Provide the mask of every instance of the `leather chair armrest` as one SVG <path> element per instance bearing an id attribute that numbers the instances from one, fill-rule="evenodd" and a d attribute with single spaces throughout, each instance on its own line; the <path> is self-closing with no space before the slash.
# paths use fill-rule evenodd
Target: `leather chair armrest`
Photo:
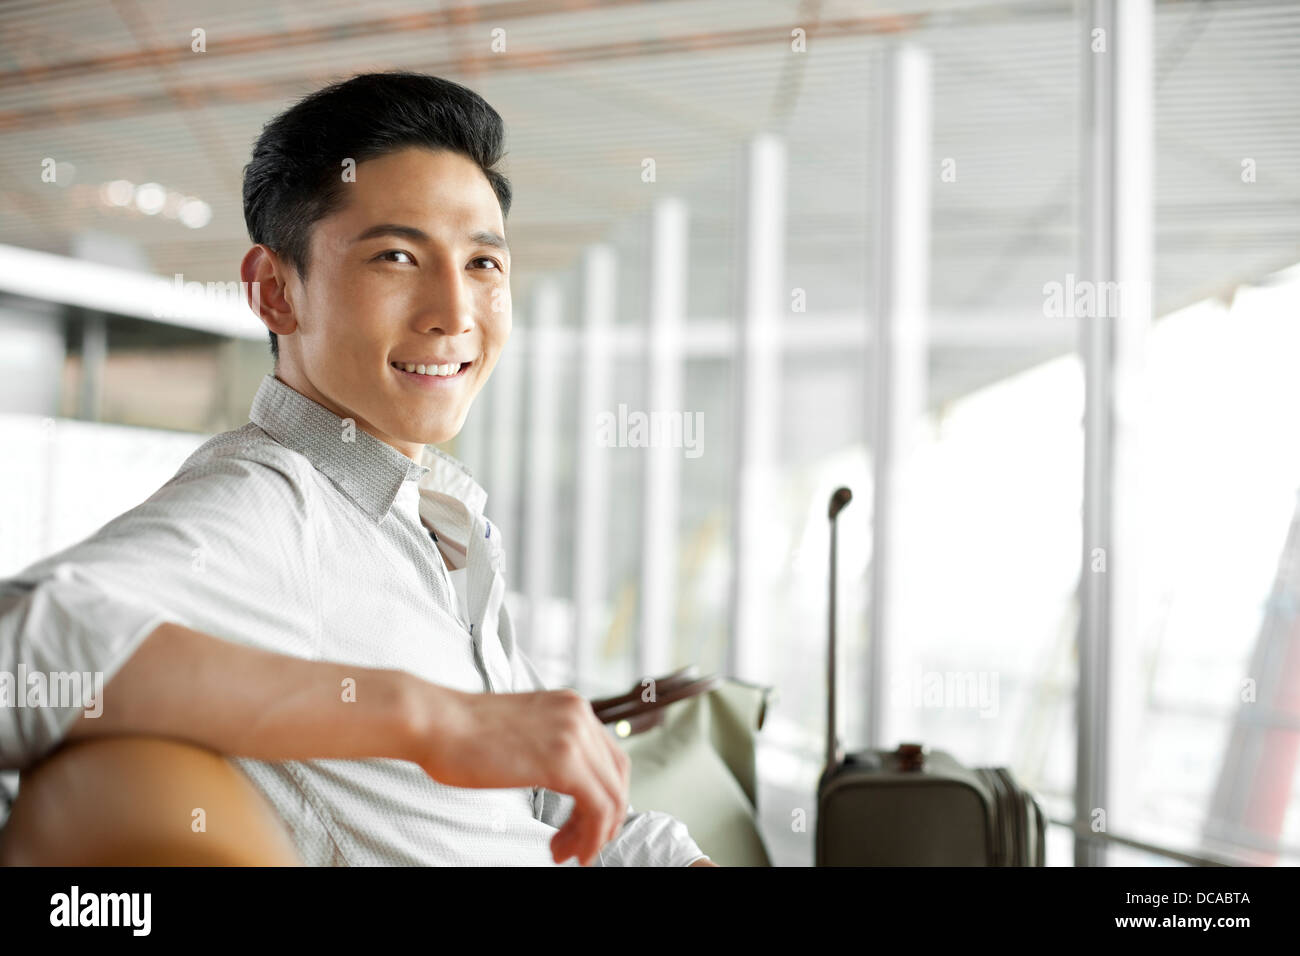
<path id="1" fill-rule="evenodd" d="M 302 865 L 285 827 L 260 792 L 242 772 L 216 752 L 175 739 L 143 736 L 116 736 L 71 742 L 20 775 L 19 792 L 6 825 L 0 833 L 0 865 L 102 866 L 251 865 Z M 196 831 L 197 810 L 203 810 L 204 829 Z"/>

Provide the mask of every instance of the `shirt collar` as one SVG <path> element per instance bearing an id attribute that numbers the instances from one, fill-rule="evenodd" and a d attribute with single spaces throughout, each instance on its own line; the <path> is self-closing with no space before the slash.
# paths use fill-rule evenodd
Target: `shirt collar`
<path id="1" fill-rule="evenodd" d="M 481 515 L 487 498 L 487 492 L 473 477 L 466 465 L 458 459 L 432 445 L 425 445 L 421 460 L 425 470 L 417 479 L 422 497 L 428 497 L 428 491 L 452 497 L 464 503 L 468 508 L 471 515 Z"/>
<path id="2" fill-rule="evenodd" d="M 250 420 L 283 445 L 303 455 L 377 523 L 387 515 L 406 481 L 464 500 L 474 513 L 481 512 L 487 493 L 473 479 L 467 468 L 451 455 L 426 444 L 418 462 L 293 389 L 272 374 L 266 374 L 258 389 L 250 411 Z"/>

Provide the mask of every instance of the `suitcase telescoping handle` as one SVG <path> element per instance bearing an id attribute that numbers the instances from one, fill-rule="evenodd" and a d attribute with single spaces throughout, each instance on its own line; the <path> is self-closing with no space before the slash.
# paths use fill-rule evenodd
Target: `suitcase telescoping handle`
<path id="1" fill-rule="evenodd" d="M 850 488 L 840 487 L 831 496 L 828 513 L 830 523 L 829 612 L 828 629 L 829 633 L 827 678 L 828 684 L 827 755 L 826 773 L 832 772 L 842 757 L 836 731 L 836 589 L 837 517 L 840 512 L 852 499 Z"/>

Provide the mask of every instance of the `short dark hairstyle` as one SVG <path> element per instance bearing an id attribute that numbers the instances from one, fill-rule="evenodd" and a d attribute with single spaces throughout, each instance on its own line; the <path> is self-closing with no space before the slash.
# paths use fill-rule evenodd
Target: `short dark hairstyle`
<path id="1" fill-rule="evenodd" d="M 308 95 L 264 125 L 243 176 L 243 205 L 245 222 L 251 241 L 274 250 L 305 280 L 309 271 L 310 227 L 339 208 L 343 201 L 342 161 L 349 157 L 357 164 L 412 145 L 456 152 L 477 163 L 495 192 L 504 218 L 509 214 L 512 192 L 509 180 L 495 168 L 504 155 L 504 125 L 501 117 L 479 94 L 452 81 L 420 73 L 397 71 L 356 75 Z M 269 332 L 272 357 L 278 362 L 278 335 Z"/>

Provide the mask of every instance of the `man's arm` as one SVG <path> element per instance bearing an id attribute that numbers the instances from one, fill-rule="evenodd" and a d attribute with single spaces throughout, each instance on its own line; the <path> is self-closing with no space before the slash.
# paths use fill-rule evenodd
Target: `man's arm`
<path id="1" fill-rule="evenodd" d="M 234 643 L 172 623 L 163 623 L 149 634 L 106 683 L 100 716 L 76 715 L 61 739 L 82 739 L 113 734 L 163 735 L 188 740 L 223 754 L 269 760 L 392 758 L 415 762 L 435 779 L 452 786 L 491 788 L 540 786 L 563 792 L 567 801 L 580 807 L 551 839 L 558 863 L 572 855 L 589 862 L 617 828 L 626 782 L 626 764 L 615 769 L 587 701 L 567 690 L 512 694 L 471 694 L 436 685 L 406 672 L 308 660 Z M 485 737 L 499 744 L 486 753 L 480 744 Z"/>
<path id="2" fill-rule="evenodd" d="M 72 740 L 115 734 L 145 734 L 180 738 L 225 754 L 266 760 L 349 759 L 384 757 L 413 760 L 427 751 L 415 747 L 412 731 L 418 706 L 430 726 L 450 729 L 461 692 L 424 682 L 405 672 L 309 660 L 234 643 L 170 622 L 155 628 L 103 688 L 102 713 L 77 716 L 63 737 Z M 433 733 L 423 746 L 434 746 L 443 734 Z"/>

